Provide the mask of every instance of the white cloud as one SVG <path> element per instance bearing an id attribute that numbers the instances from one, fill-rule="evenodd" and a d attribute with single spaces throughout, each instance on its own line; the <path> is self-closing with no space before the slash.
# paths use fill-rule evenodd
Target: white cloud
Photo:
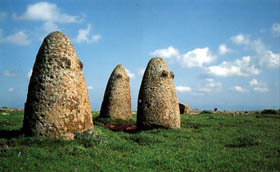
<path id="1" fill-rule="evenodd" d="M 0 12 L 0 21 L 2 21 L 7 18 L 8 14 L 5 12 Z"/>
<path id="2" fill-rule="evenodd" d="M 228 48 L 227 48 L 226 44 L 221 44 L 219 47 L 219 54 L 222 55 L 226 54 L 232 51 Z"/>
<path id="3" fill-rule="evenodd" d="M 199 88 L 198 90 L 199 92 L 210 93 L 212 90 L 213 89 L 207 88 Z"/>
<path id="4" fill-rule="evenodd" d="M 30 44 L 32 42 L 29 39 L 29 37 L 25 32 L 21 31 L 19 31 L 15 33 L 10 35 L 4 36 L 1 29 L 0 30 L 0 43 L 6 43 L 19 45 L 26 46 Z"/>
<path id="5" fill-rule="evenodd" d="M 126 72 L 128 76 L 132 79 L 136 78 L 135 77 L 135 74 L 131 72 L 127 69 L 125 69 Z"/>
<path id="6" fill-rule="evenodd" d="M 188 86 L 176 86 L 176 90 L 179 92 L 185 93 L 189 93 L 196 96 L 204 96 L 209 94 L 220 90 L 222 86 L 222 84 L 221 82 L 217 82 L 212 78 L 207 78 L 206 80 L 205 78 L 206 84 L 204 84 L 204 87 L 194 88 L 192 88 Z"/>
<path id="7" fill-rule="evenodd" d="M 4 72 L 3 70 L 3 75 L 7 77 L 13 77 L 18 76 L 16 74 L 11 72 L 7 70 L 5 70 Z"/>
<path id="8" fill-rule="evenodd" d="M 30 79 L 32 75 L 33 70 L 31 68 L 27 75 L 27 78 Z"/>
<path id="9" fill-rule="evenodd" d="M 241 34 L 231 37 L 231 41 L 236 44 L 239 45 L 245 45 L 246 47 L 251 49 L 257 52 L 257 53 L 261 53 L 262 52 L 266 49 L 264 44 L 263 43 L 260 39 L 252 40 L 251 40 L 249 36 L 246 35 L 246 36 L 242 34 Z"/>
<path id="10" fill-rule="evenodd" d="M 270 90 L 268 88 L 264 87 L 257 87 L 253 89 L 255 90 L 254 91 L 263 93 L 264 92 L 268 92 Z"/>
<path id="11" fill-rule="evenodd" d="M 221 86 L 222 88 L 222 84 L 221 82 L 217 82 L 212 78 L 207 78 L 205 79 L 206 83 L 204 85 L 206 86 L 204 87 L 203 87 L 196 89 L 193 91 L 193 95 L 197 95 L 204 96 L 212 92 L 220 90 Z"/>
<path id="12" fill-rule="evenodd" d="M 245 92 L 247 90 L 239 86 L 236 86 L 232 88 L 234 89 L 234 90 L 238 92 Z"/>
<path id="13" fill-rule="evenodd" d="M 246 36 L 242 34 L 241 34 L 231 37 L 232 42 L 238 45 L 244 45 L 245 47 L 250 49 L 253 50 L 259 54 L 261 54 L 265 51 L 267 50 L 264 44 L 260 39 L 252 40 L 251 40 L 249 36 Z"/>
<path id="14" fill-rule="evenodd" d="M 57 23 L 74 23 L 79 22 L 79 20 L 77 16 L 73 16 L 62 12 L 61 11 L 56 5 L 56 4 L 45 2 L 40 2 L 34 4 L 28 5 L 26 10 L 22 16 L 17 16 L 16 14 L 12 15 L 17 19 L 25 20 L 42 21 L 45 23 L 43 25 L 45 30 L 49 32 L 53 31 L 58 28 L 56 24 Z"/>
<path id="15" fill-rule="evenodd" d="M 267 49 L 265 45 L 260 39 L 252 40 L 247 36 L 245 36 L 241 34 L 234 36 L 230 39 L 235 43 L 241 45 L 243 45 L 247 48 L 252 50 L 256 52 L 261 66 L 266 66 L 272 68 L 280 67 L 280 55 L 279 53 L 275 53 L 268 49 Z"/>
<path id="16" fill-rule="evenodd" d="M 14 88 L 10 88 L 9 87 L 8 92 L 14 92 Z"/>
<path id="17" fill-rule="evenodd" d="M 176 86 L 176 90 L 179 92 L 191 92 L 192 90 L 192 88 L 187 86 Z"/>
<path id="18" fill-rule="evenodd" d="M 254 86 L 256 87 L 252 89 L 256 92 L 260 92 L 263 93 L 264 92 L 268 92 L 269 90 L 266 86 L 266 84 L 258 81 L 256 79 L 252 79 L 249 83 L 250 86 Z"/>
<path id="19" fill-rule="evenodd" d="M 77 43 L 84 42 L 82 41 L 87 42 L 89 41 L 89 33 L 91 29 L 91 25 L 88 24 L 88 27 L 85 29 L 80 29 L 78 32 L 77 38 L 75 39 Z"/>
<path id="20" fill-rule="evenodd" d="M 267 65 L 268 67 L 275 68 L 280 67 L 280 54 L 278 53 L 273 53 L 272 51 L 268 50 L 266 51 L 264 51 L 261 59 L 260 62 L 261 65 Z"/>
<path id="21" fill-rule="evenodd" d="M 255 40 L 249 40 L 249 42 L 246 46 L 255 51 L 257 54 L 262 55 L 263 55 L 264 52 L 267 51 L 267 50 L 263 42 L 259 39 Z"/>
<path id="22" fill-rule="evenodd" d="M 220 82 L 211 82 L 213 83 L 208 83 L 207 86 L 212 87 L 221 87 L 222 85 L 222 83 Z"/>
<path id="23" fill-rule="evenodd" d="M 19 19 L 30 20 L 36 20 L 49 22 L 68 23 L 73 23 L 78 22 L 78 17 L 76 16 L 72 16 L 65 13 L 61 13 L 59 8 L 56 5 L 56 4 L 45 2 L 40 2 L 32 5 L 28 5 L 27 9 L 26 10 L 22 16 L 14 16 Z"/>
<path id="24" fill-rule="evenodd" d="M 205 80 L 208 82 L 214 82 L 214 79 L 212 78 L 206 78 Z"/>
<path id="25" fill-rule="evenodd" d="M 195 67 L 202 67 L 207 64 L 209 64 L 216 60 L 216 56 L 212 55 L 209 48 L 208 47 L 202 48 L 197 48 L 188 52 L 184 54 L 180 54 L 178 50 L 175 48 L 171 46 L 170 46 L 166 49 L 157 49 L 149 54 L 151 56 L 156 56 L 168 59 L 175 58 L 176 62 L 178 62 L 182 67 L 186 67 L 190 68 Z"/>
<path id="26" fill-rule="evenodd" d="M 95 88 L 92 86 L 87 86 L 88 90 L 93 90 Z"/>
<path id="27" fill-rule="evenodd" d="M 78 32 L 78 33 L 77 37 L 73 40 L 78 43 L 85 42 L 87 43 L 96 42 L 101 39 L 101 35 L 97 34 L 97 35 L 90 36 L 91 26 L 89 23 L 86 29 L 80 29 Z"/>
<path id="28" fill-rule="evenodd" d="M 211 62 L 215 61 L 216 57 L 212 55 L 208 47 L 204 48 L 198 48 L 188 52 L 180 56 L 179 61 L 180 59 L 180 64 L 184 67 L 189 67 L 187 68 L 196 67 L 202 67 L 206 64 L 213 63 Z"/>
<path id="29" fill-rule="evenodd" d="M 256 79 L 252 79 L 249 83 L 250 86 L 255 86 L 259 84 L 257 80 Z"/>
<path id="30" fill-rule="evenodd" d="M 249 62 L 251 62 L 250 58 L 251 60 L 250 56 L 246 56 L 241 59 L 238 59 L 233 62 L 228 62 L 224 61 L 222 64 L 215 66 L 211 66 L 207 68 L 207 72 L 212 75 L 225 77 L 234 76 L 242 76 L 244 77 L 252 75 L 259 75 L 261 71 L 254 65 Z"/>
<path id="31" fill-rule="evenodd" d="M 103 37 L 99 34 L 95 35 L 93 35 L 92 40 L 95 42 L 101 39 Z"/>
<path id="32" fill-rule="evenodd" d="M 249 38 L 246 36 L 242 34 L 238 34 L 238 35 L 231 37 L 231 41 L 236 44 L 248 44 L 249 42 Z"/>
<path id="33" fill-rule="evenodd" d="M 58 26 L 53 22 L 51 21 L 46 21 L 48 22 L 44 22 L 43 27 L 44 30 L 48 32 L 51 32 L 59 30 Z"/>
<path id="34" fill-rule="evenodd" d="M 158 57 L 167 58 L 175 57 L 179 56 L 179 51 L 173 47 L 171 46 L 170 46 L 166 49 L 157 49 L 149 54 L 151 55 L 149 56 L 154 56 Z"/>
<path id="35" fill-rule="evenodd" d="M 280 23 L 274 23 L 272 26 L 272 30 L 275 35 L 276 36 L 280 36 Z"/>
<path id="36" fill-rule="evenodd" d="M 218 87 L 222 87 L 222 83 L 220 82 L 215 82 L 214 79 L 210 78 L 208 78 L 206 79 L 207 83 L 206 86 L 212 88 Z"/>

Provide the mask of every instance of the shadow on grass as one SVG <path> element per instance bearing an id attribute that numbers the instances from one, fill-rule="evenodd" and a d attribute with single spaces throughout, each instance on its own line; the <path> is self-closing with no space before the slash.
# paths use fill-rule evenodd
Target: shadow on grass
<path id="1" fill-rule="evenodd" d="M 18 129 L 20 130 L 0 130 L 0 138 L 2 138 L 9 139 L 18 137 L 23 134 L 23 133 L 22 129 Z"/>
<path id="2" fill-rule="evenodd" d="M 135 134 L 139 132 L 147 130 L 160 129 L 168 129 L 163 126 L 159 125 L 153 125 L 146 128 L 145 127 L 137 128 L 136 122 L 131 119 L 129 120 L 117 119 L 107 118 L 103 118 L 98 116 L 93 119 L 94 125 L 98 125 L 108 129 L 115 132 L 124 132 L 130 134 Z"/>

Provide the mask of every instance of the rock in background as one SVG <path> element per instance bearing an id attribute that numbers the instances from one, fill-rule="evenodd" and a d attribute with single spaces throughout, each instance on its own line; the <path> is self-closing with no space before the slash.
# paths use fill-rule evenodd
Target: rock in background
<path id="1" fill-rule="evenodd" d="M 93 128 L 92 116 L 88 96 L 88 92 L 82 71 L 83 65 L 78 58 L 76 54 L 73 46 L 69 39 L 62 32 L 52 32 L 44 40 L 37 55 L 29 85 L 28 90 L 27 100 L 25 104 L 23 129 L 26 136 L 40 135 L 55 138 L 74 139 L 74 131 L 81 132 L 94 129 Z"/>
<path id="2" fill-rule="evenodd" d="M 189 114 L 190 112 L 190 105 L 181 103 L 179 103 L 180 113 L 181 114 Z"/>
<path id="3" fill-rule="evenodd" d="M 130 92 L 129 77 L 126 72 L 124 67 L 120 64 L 115 67 L 108 81 L 101 108 L 100 115 L 100 117 L 119 118 L 126 120 L 129 120 L 131 117 L 131 97 Z"/>
<path id="4" fill-rule="evenodd" d="M 162 128 L 180 128 L 180 114 L 176 92 L 174 82 L 174 74 L 168 68 L 168 67 L 162 58 L 152 58 L 149 63 L 144 74 L 138 98 L 137 123 L 137 128 L 141 130 L 143 129 Z"/>

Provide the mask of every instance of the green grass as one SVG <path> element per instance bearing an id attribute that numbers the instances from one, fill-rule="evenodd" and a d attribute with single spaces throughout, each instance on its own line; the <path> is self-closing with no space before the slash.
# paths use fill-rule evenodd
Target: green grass
<path id="1" fill-rule="evenodd" d="M 0 171 L 12 171 L 16 172 L 23 171 L 59 171 L 63 172 L 68 171 L 76 172 L 87 171 L 146 171 L 174 171 L 199 172 L 203 171 L 208 172 L 213 171 L 217 172 L 221 171 L 228 172 L 234 171 L 241 172 L 243 171 L 254 172 L 280 171 L 280 114 L 262 114 L 238 115 L 234 117 L 232 115 L 218 114 L 191 115 L 189 114 L 181 115 L 181 129 L 157 129 L 133 133 L 121 132 L 115 132 L 103 127 L 104 125 L 111 122 L 116 123 L 126 123 L 126 121 L 120 120 L 104 119 L 96 118 L 98 114 L 93 114 L 95 125 L 95 132 L 91 135 L 84 135 L 78 134 L 75 140 L 69 141 L 39 137 L 25 137 L 21 135 L 19 131 L 22 125 L 23 116 L 23 112 L 9 112 L 9 115 L 0 115 Z M 136 121 L 136 116 L 134 115 L 130 123 Z"/>

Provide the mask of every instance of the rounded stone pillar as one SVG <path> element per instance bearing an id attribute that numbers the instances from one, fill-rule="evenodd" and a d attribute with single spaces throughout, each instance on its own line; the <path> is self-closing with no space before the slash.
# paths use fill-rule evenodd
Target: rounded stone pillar
<path id="1" fill-rule="evenodd" d="M 173 79 L 174 79 L 174 74 L 168 68 L 168 67 L 162 58 L 152 58 L 149 63 L 144 74 L 138 98 L 137 117 L 137 129 L 141 130 L 157 128 L 180 128 L 180 113 L 176 91 Z"/>
<path id="2" fill-rule="evenodd" d="M 131 117 L 131 97 L 130 92 L 129 77 L 126 72 L 125 68 L 121 65 L 120 64 L 115 67 L 115 68 L 111 74 L 111 75 L 108 81 L 103 100 L 100 113 L 100 117 L 118 118 L 126 120 L 129 120 Z"/>
<path id="3" fill-rule="evenodd" d="M 87 88 L 82 71 L 83 65 L 76 55 L 73 45 L 66 35 L 60 32 L 51 32 L 44 40 L 37 55 L 29 85 L 28 90 L 27 100 L 25 104 L 24 114 L 23 130 L 26 136 L 40 135 L 48 137 L 68 139 L 74 139 L 74 131 L 81 132 L 93 129 L 93 124 Z"/>

